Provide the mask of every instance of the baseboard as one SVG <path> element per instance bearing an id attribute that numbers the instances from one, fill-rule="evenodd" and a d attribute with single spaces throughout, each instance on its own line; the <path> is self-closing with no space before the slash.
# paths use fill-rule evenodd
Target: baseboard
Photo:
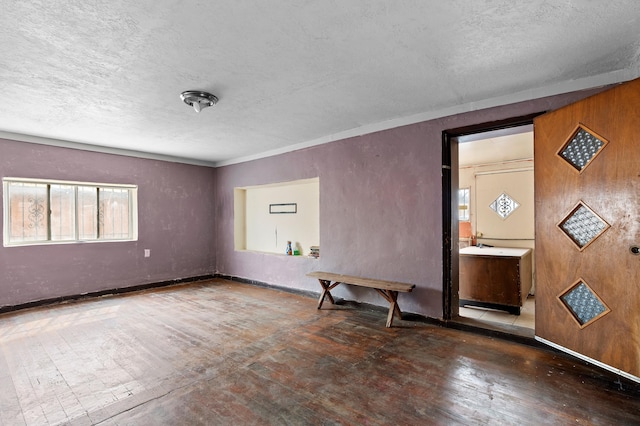
<path id="1" fill-rule="evenodd" d="M 318 298 L 321 292 L 316 292 L 275 285 L 260 281 L 256 280 L 250 279 L 229 275 L 219 274 L 215 274 L 215 278 L 226 279 L 224 280 L 234 281 L 266 288 L 273 289 L 284 292 L 294 294 L 305 296 L 307 297 Z"/>
<path id="2" fill-rule="evenodd" d="M 0 314 L 32 308 L 63 303 L 66 302 L 100 297 L 110 295 L 114 295 L 134 292 L 173 285 L 212 279 L 216 277 L 211 274 L 206 275 L 177 279 L 132 286 L 105 290 L 94 292 L 58 297 L 34 301 L 16 305 L 0 307 Z"/>

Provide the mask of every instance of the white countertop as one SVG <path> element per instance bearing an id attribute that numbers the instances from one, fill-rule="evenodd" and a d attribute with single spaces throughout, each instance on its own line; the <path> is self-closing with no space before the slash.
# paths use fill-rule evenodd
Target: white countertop
<path id="1" fill-rule="evenodd" d="M 471 246 L 460 249 L 459 253 L 462 255 L 481 255 L 492 256 L 515 257 L 522 257 L 532 250 L 531 249 L 525 248 L 515 248 L 493 247 L 481 247 Z"/>

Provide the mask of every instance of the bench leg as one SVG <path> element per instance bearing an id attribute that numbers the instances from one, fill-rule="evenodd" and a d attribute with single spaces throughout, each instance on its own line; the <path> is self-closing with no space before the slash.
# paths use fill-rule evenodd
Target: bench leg
<path id="1" fill-rule="evenodd" d="M 394 315 L 397 315 L 399 319 L 402 319 L 402 314 L 398 305 L 397 300 L 398 292 L 390 290 L 376 289 L 377 292 L 387 300 L 390 304 L 390 306 L 386 324 L 386 328 L 390 328 L 392 325 Z"/>
<path id="2" fill-rule="evenodd" d="M 334 288 L 341 283 L 337 282 L 333 284 L 328 280 L 319 279 L 319 282 L 323 290 L 322 291 L 319 300 L 317 309 L 320 309 L 326 296 L 332 304 L 336 304 L 330 292 L 330 290 Z"/>

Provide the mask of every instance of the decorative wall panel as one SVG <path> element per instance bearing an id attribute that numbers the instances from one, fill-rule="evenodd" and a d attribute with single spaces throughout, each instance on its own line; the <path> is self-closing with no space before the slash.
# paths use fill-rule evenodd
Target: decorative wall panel
<path id="1" fill-rule="evenodd" d="M 515 211 L 520 205 L 517 201 L 513 199 L 506 193 L 503 193 L 491 203 L 490 208 L 497 214 L 502 218 L 505 219 Z"/>

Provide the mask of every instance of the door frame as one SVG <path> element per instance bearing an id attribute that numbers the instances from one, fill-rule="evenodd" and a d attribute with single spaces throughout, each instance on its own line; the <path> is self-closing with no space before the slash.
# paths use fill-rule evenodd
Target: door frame
<path id="1" fill-rule="evenodd" d="M 453 219 L 453 214 L 457 212 L 458 168 L 458 137 L 493 131 L 497 132 L 504 131 L 506 135 L 510 129 L 527 125 L 533 125 L 534 118 L 547 112 L 544 111 L 487 123 L 483 123 L 445 130 L 442 133 L 442 213 L 443 233 L 442 237 L 443 257 L 443 296 L 442 300 L 443 314 L 443 321 L 450 322 L 459 316 L 458 295 L 459 287 L 459 253 L 453 250 L 455 242 L 459 239 L 458 221 Z"/>

